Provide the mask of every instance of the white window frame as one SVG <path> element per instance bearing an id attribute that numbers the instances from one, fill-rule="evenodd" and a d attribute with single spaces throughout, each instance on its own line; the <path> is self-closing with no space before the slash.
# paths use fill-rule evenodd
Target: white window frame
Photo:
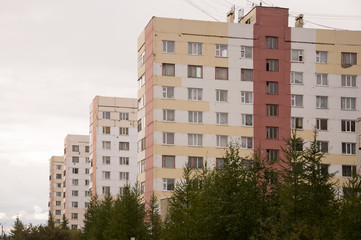
<path id="1" fill-rule="evenodd" d="M 328 119 L 322 118 L 317 118 L 316 121 L 316 129 L 319 131 L 328 131 Z M 325 127 L 326 124 L 326 129 Z"/>
<path id="2" fill-rule="evenodd" d="M 316 96 L 316 108 L 321 109 L 327 109 L 328 107 L 328 97 L 326 96 Z"/>
<path id="3" fill-rule="evenodd" d="M 291 72 L 291 84 L 303 84 L 303 72 Z"/>
<path id="4" fill-rule="evenodd" d="M 226 90 L 216 89 L 216 101 L 219 102 L 227 102 L 228 100 L 228 90 Z"/>
<path id="5" fill-rule="evenodd" d="M 102 149 L 106 150 L 110 150 L 111 148 L 111 141 L 102 141 Z"/>
<path id="6" fill-rule="evenodd" d="M 341 75 L 341 86 L 344 87 L 351 88 L 355 88 L 357 85 L 357 76 L 355 75 Z"/>
<path id="7" fill-rule="evenodd" d="M 344 132 L 356 132 L 356 121 L 354 120 L 341 120 L 341 131 Z"/>
<path id="8" fill-rule="evenodd" d="M 291 117 L 291 129 L 299 129 L 297 130 L 303 129 L 303 118 L 299 117 Z"/>
<path id="9" fill-rule="evenodd" d="M 175 133 L 171 132 L 163 132 L 163 144 L 168 145 L 174 145 L 175 139 Z M 173 138 L 173 142 L 172 140 Z"/>
<path id="10" fill-rule="evenodd" d="M 188 134 L 188 146 L 196 146 L 200 147 L 202 146 L 202 142 L 203 136 L 202 134 Z"/>
<path id="11" fill-rule="evenodd" d="M 174 122 L 175 120 L 175 110 L 171 109 L 163 109 L 163 121 L 168 122 Z"/>
<path id="12" fill-rule="evenodd" d="M 129 151 L 130 149 L 130 143 L 128 142 L 119 142 L 119 151 Z"/>
<path id="13" fill-rule="evenodd" d="M 129 128 L 127 127 L 120 127 L 119 130 L 119 135 L 126 136 L 130 135 L 129 134 Z"/>
<path id="14" fill-rule="evenodd" d="M 110 165 L 111 163 L 111 157 L 109 156 L 102 156 L 102 164 L 106 165 Z"/>
<path id="15" fill-rule="evenodd" d="M 228 144 L 228 136 L 222 135 L 216 135 L 216 147 L 219 148 L 227 148 Z"/>
<path id="16" fill-rule="evenodd" d="M 102 179 L 105 180 L 110 180 L 110 178 L 111 172 L 109 171 L 102 171 Z"/>
<path id="17" fill-rule="evenodd" d="M 304 62 L 304 54 L 303 56 L 304 51 L 301 49 L 292 49 L 291 52 L 291 61 L 294 62 Z"/>
<path id="18" fill-rule="evenodd" d="M 203 112 L 197 111 L 188 111 L 188 122 L 191 123 L 196 123 L 200 124 L 203 123 Z"/>
<path id="19" fill-rule="evenodd" d="M 188 65 L 187 68 L 187 77 L 190 78 L 203 78 L 203 66 L 197 65 Z"/>
<path id="20" fill-rule="evenodd" d="M 162 49 L 163 53 L 174 53 L 175 51 L 175 41 L 165 40 L 163 40 L 162 43 Z"/>
<path id="21" fill-rule="evenodd" d="M 102 115 L 103 115 L 103 119 L 110 119 L 110 112 L 103 112 Z"/>
<path id="22" fill-rule="evenodd" d="M 138 89 L 140 89 L 145 83 L 145 74 L 143 74 L 138 80 Z"/>
<path id="23" fill-rule="evenodd" d="M 163 191 L 173 191 L 175 187 L 175 179 L 163 178 Z"/>
<path id="24" fill-rule="evenodd" d="M 202 97 L 203 89 L 199 88 L 188 88 L 188 100 L 197 101 L 201 101 L 202 99 Z"/>
<path id="25" fill-rule="evenodd" d="M 303 107 L 303 95 L 296 94 L 292 94 L 291 97 L 291 106 L 294 107 Z"/>
<path id="26" fill-rule="evenodd" d="M 119 172 L 119 180 L 123 180 L 128 181 L 129 179 L 129 172 Z"/>
<path id="27" fill-rule="evenodd" d="M 119 115 L 119 119 L 122 120 L 129 120 L 129 113 L 127 112 L 120 112 Z"/>
<path id="28" fill-rule="evenodd" d="M 129 165 L 129 157 L 119 157 L 119 165 Z"/>
<path id="29" fill-rule="evenodd" d="M 249 91 L 241 91 L 241 103 L 248 104 L 252 104 L 253 102 L 253 92 Z"/>
<path id="30" fill-rule="evenodd" d="M 355 155 L 356 153 L 356 143 L 344 142 L 342 142 L 342 154 L 349 155 Z"/>
<path id="31" fill-rule="evenodd" d="M 327 64 L 328 62 L 328 52 L 326 51 L 316 51 L 316 63 Z"/>
<path id="32" fill-rule="evenodd" d="M 250 127 L 253 126 L 253 115 L 251 114 L 241 114 L 242 120 L 241 124 L 242 126 L 246 126 Z"/>
<path id="33" fill-rule="evenodd" d="M 188 54 L 191 55 L 201 55 L 203 54 L 202 47 L 202 43 L 198 42 L 188 42 Z"/>
<path id="34" fill-rule="evenodd" d="M 228 113 L 222 112 L 217 112 L 216 115 L 216 124 L 219 125 L 228 125 Z"/>
<path id="35" fill-rule="evenodd" d="M 326 74 L 316 74 L 316 85 L 319 86 L 328 86 L 328 75 Z"/>
<path id="36" fill-rule="evenodd" d="M 174 87 L 164 86 L 162 88 L 162 95 L 163 99 L 174 99 Z"/>
<path id="37" fill-rule="evenodd" d="M 324 153 L 328 153 L 329 146 L 329 142 L 327 141 L 317 141 L 318 147 L 320 152 Z"/>
<path id="38" fill-rule="evenodd" d="M 224 57 L 224 58 L 228 57 L 228 45 L 224 44 L 216 44 L 215 55 L 217 57 Z"/>
<path id="39" fill-rule="evenodd" d="M 250 59 L 252 59 L 253 55 L 253 47 L 249 46 L 246 46 L 242 45 L 241 48 L 241 58 Z"/>
<path id="40" fill-rule="evenodd" d="M 243 149 L 253 149 L 253 137 L 241 137 L 241 142 L 240 147 Z"/>
<path id="41" fill-rule="evenodd" d="M 341 97 L 341 110 L 356 110 L 356 98 L 348 97 Z"/>
<path id="42" fill-rule="evenodd" d="M 108 135 L 111 133 L 111 128 L 108 126 L 103 126 L 102 129 L 102 133 Z"/>

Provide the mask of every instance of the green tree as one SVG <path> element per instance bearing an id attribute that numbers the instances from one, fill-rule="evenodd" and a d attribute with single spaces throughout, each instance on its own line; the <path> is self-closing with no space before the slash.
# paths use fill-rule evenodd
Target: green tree
<path id="1" fill-rule="evenodd" d="M 66 214 L 63 214 L 61 223 L 60 224 L 60 228 L 63 230 L 69 230 L 69 222 L 65 215 Z"/>
<path id="2" fill-rule="evenodd" d="M 11 238 L 15 240 L 24 240 L 28 238 L 29 232 L 29 231 L 19 218 L 20 217 L 16 217 L 13 227 L 10 234 Z"/>
<path id="3" fill-rule="evenodd" d="M 152 240 L 156 240 L 160 239 L 161 233 L 161 222 L 159 210 L 159 203 L 158 205 L 157 199 L 154 194 L 153 194 L 148 204 L 146 211 L 146 215 L 147 227 L 149 231 L 149 239 Z"/>

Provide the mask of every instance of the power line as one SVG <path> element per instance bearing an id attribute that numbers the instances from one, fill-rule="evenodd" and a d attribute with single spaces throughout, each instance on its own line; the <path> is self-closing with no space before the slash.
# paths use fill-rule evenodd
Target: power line
<path id="1" fill-rule="evenodd" d="M 206 11 L 202 8 L 197 5 L 191 0 L 183 0 L 185 1 L 192 6 L 196 8 L 208 16 L 212 18 L 218 22 L 220 22 L 219 20 Z"/>

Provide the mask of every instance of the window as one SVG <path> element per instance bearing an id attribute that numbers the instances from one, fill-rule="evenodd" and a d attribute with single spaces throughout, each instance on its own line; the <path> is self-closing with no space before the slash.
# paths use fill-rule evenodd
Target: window
<path id="1" fill-rule="evenodd" d="M 241 69 L 241 81 L 253 81 L 253 70 L 251 69 Z"/>
<path id="2" fill-rule="evenodd" d="M 222 169 L 224 166 L 224 158 L 216 158 L 216 168 L 218 169 Z"/>
<path id="3" fill-rule="evenodd" d="M 72 192 L 72 196 L 73 196 L 77 197 L 78 195 L 78 191 L 77 190 L 73 190 Z"/>
<path id="4" fill-rule="evenodd" d="M 162 94 L 163 98 L 168 99 L 174 99 L 174 87 L 169 87 L 163 86 L 162 89 Z"/>
<path id="5" fill-rule="evenodd" d="M 322 176 L 324 176 L 328 175 L 329 164 L 320 164 L 320 171 Z"/>
<path id="6" fill-rule="evenodd" d="M 140 187 L 140 194 L 144 194 L 145 192 L 145 182 L 141 182 Z"/>
<path id="7" fill-rule="evenodd" d="M 342 176 L 345 177 L 351 177 L 353 173 L 356 173 L 356 166 L 352 165 L 342 165 Z"/>
<path id="8" fill-rule="evenodd" d="M 192 42 L 188 42 L 188 54 L 193 55 L 202 55 L 202 43 Z"/>
<path id="9" fill-rule="evenodd" d="M 294 129 L 303 129 L 303 118 L 297 117 L 291 117 L 291 128 Z"/>
<path id="10" fill-rule="evenodd" d="M 218 135 L 216 137 L 216 146 L 220 148 L 226 148 L 228 144 L 228 136 Z"/>
<path id="11" fill-rule="evenodd" d="M 146 145 L 144 144 L 146 143 L 145 138 L 142 138 L 142 139 L 138 141 L 137 150 L 137 152 L 141 152 L 145 150 Z"/>
<path id="12" fill-rule="evenodd" d="M 103 186 L 102 189 L 102 194 L 106 194 L 109 195 L 110 193 L 110 186 Z"/>
<path id="13" fill-rule="evenodd" d="M 345 97 L 341 97 L 341 109 L 344 110 L 356 110 L 356 98 Z"/>
<path id="14" fill-rule="evenodd" d="M 79 180 L 77 179 L 72 179 L 72 185 L 74 186 L 78 186 L 79 182 Z"/>
<path id="15" fill-rule="evenodd" d="M 342 132 L 355 132 L 356 126 L 356 122 L 352 120 L 341 120 L 341 128 Z"/>
<path id="16" fill-rule="evenodd" d="M 188 145 L 191 146 L 202 146 L 202 134 L 188 134 Z"/>
<path id="17" fill-rule="evenodd" d="M 110 119 L 110 112 L 103 112 L 103 119 Z"/>
<path id="18" fill-rule="evenodd" d="M 297 49 L 292 49 L 291 52 L 291 61 L 296 62 L 303 62 L 303 50 Z"/>
<path id="19" fill-rule="evenodd" d="M 351 66 L 357 64 L 357 54 L 355 53 L 350 53 L 342 52 L 341 55 L 341 62 L 342 66 Z"/>
<path id="20" fill-rule="evenodd" d="M 278 94 L 278 82 L 266 82 L 266 92 L 267 94 L 271 94 L 275 95 Z"/>
<path id="21" fill-rule="evenodd" d="M 200 100 L 202 100 L 202 89 L 198 88 L 188 88 L 188 100 L 202 101 Z"/>
<path id="22" fill-rule="evenodd" d="M 216 44 L 215 56 L 218 57 L 228 57 L 228 49 L 227 51 L 228 46 L 223 44 Z"/>
<path id="23" fill-rule="evenodd" d="M 56 201 L 56 206 L 61 206 L 61 201 Z"/>
<path id="24" fill-rule="evenodd" d="M 143 51 L 141 55 L 138 59 L 138 68 L 140 68 L 145 62 L 145 52 Z"/>
<path id="25" fill-rule="evenodd" d="M 137 129 L 139 133 L 142 129 L 142 119 L 139 119 L 137 122 Z"/>
<path id="26" fill-rule="evenodd" d="M 202 66 L 200 66 L 188 65 L 188 77 L 191 78 L 202 78 L 203 76 L 203 71 Z"/>
<path id="27" fill-rule="evenodd" d="M 228 80 L 228 68 L 224 67 L 215 67 L 215 79 L 218 80 Z"/>
<path id="28" fill-rule="evenodd" d="M 202 117 L 203 119 L 202 112 L 194 111 L 189 111 L 188 114 L 188 119 L 189 123 L 202 123 Z"/>
<path id="29" fill-rule="evenodd" d="M 274 104 L 266 104 L 266 116 L 268 116 L 277 117 L 278 115 L 278 105 Z"/>
<path id="30" fill-rule="evenodd" d="M 277 49 L 278 47 L 278 39 L 279 38 L 275 37 L 266 36 L 266 48 L 269 49 Z"/>
<path id="31" fill-rule="evenodd" d="M 162 167 L 165 168 L 175 168 L 175 156 L 173 156 L 163 155 L 162 158 Z"/>
<path id="32" fill-rule="evenodd" d="M 242 126 L 253 126 L 253 115 L 251 114 L 244 114 L 240 115 L 242 116 Z"/>
<path id="33" fill-rule="evenodd" d="M 79 145 L 72 145 L 72 152 L 79 152 Z"/>
<path id="34" fill-rule="evenodd" d="M 72 173 L 74 174 L 78 174 L 79 173 L 79 169 L 77 168 L 72 168 Z"/>
<path id="35" fill-rule="evenodd" d="M 324 51 L 316 51 L 316 63 L 327 63 L 328 61 L 328 52 Z"/>
<path id="36" fill-rule="evenodd" d="M 102 127 L 102 130 L 103 134 L 110 134 L 110 127 Z"/>
<path id="37" fill-rule="evenodd" d="M 145 159 L 141 160 L 139 163 L 138 161 L 139 173 L 141 173 L 145 172 Z"/>
<path id="38" fill-rule="evenodd" d="M 165 76 L 175 76 L 175 64 L 173 64 L 163 63 L 162 66 L 162 75 Z"/>
<path id="39" fill-rule="evenodd" d="M 125 112 L 120 112 L 120 115 L 119 119 L 122 120 L 129 120 L 129 113 Z"/>
<path id="40" fill-rule="evenodd" d="M 216 101 L 219 102 L 227 102 L 227 100 L 228 90 L 222 90 L 216 89 Z"/>
<path id="41" fill-rule="evenodd" d="M 170 41 L 164 40 L 162 41 L 163 47 L 163 53 L 174 53 L 175 47 L 175 43 L 174 41 Z"/>
<path id="42" fill-rule="evenodd" d="M 79 163 L 79 157 L 75 156 L 73 156 L 72 159 L 72 163 Z"/>
<path id="43" fill-rule="evenodd" d="M 62 174 L 56 174 L 56 179 L 62 179 Z"/>
<path id="44" fill-rule="evenodd" d="M 252 104 L 253 102 L 253 93 L 248 91 L 242 91 L 241 94 L 241 103 L 243 103 Z"/>
<path id="45" fill-rule="evenodd" d="M 298 95 L 292 94 L 291 97 L 291 106 L 294 107 L 303 107 L 303 95 Z"/>
<path id="46" fill-rule="evenodd" d="M 216 113 L 216 124 L 221 125 L 227 125 L 228 123 L 228 113 L 218 113 L 220 112 Z"/>
<path id="47" fill-rule="evenodd" d="M 279 156 L 279 150 L 273 149 L 268 149 L 266 150 L 267 156 L 266 158 L 268 162 L 274 162 L 278 160 Z"/>
<path id="48" fill-rule="evenodd" d="M 125 127 L 120 127 L 119 130 L 119 135 L 121 135 L 128 136 L 129 134 L 129 128 Z"/>
<path id="49" fill-rule="evenodd" d="M 56 165 L 56 170 L 61 170 L 62 165 Z"/>
<path id="50" fill-rule="evenodd" d="M 291 84 L 302 84 L 303 82 L 303 73 L 301 72 L 291 72 Z"/>
<path id="51" fill-rule="evenodd" d="M 89 180 L 87 178 L 85 181 L 85 186 L 88 186 L 89 184 Z"/>
<path id="52" fill-rule="evenodd" d="M 328 153 L 328 142 L 326 141 L 318 141 L 317 144 L 318 142 L 318 147 L 320 152 L 324 153 Z"/>
<path id="53" fill-rule="evenodd" d="M 188 165 L 190 168 L 201 169 L 203 165 L 203 158 L 201 157 L 188 157 Z"/>
<path id="54" fill-rule="evenodd" d="M 328 129 L 328 119 L 316 119 L 316 129 L 322 131 L 327 131 Z"/>
<path id="55" fill-rule="evenodd" d="M 326 86 L 328 85 L 328 81 L 327 74 L 316 74 L 316 85 L 319 86 Z"/>
<path id="56" fill-rule="evenodd" d="M 266 62 L 266 71 L 277 72 L 278 72 L 278 60 L 272 59 L 267 59 Z"/>
<path id="57" fill-rule="evenodd" d="M 61 210 L 55 210 L 55 215 L 61 215 Z"/>
<path id="58" fill-rule="evenodd" d="M 137 104 L 138 102 L 138 109 L 141 109 L 145 107 L 145 95 L 144 95 L 139 98 Z"/>
<path id="59" fill-rule="evenodd" d="M 316 96 L 316 108 L 327 109 L 328 107 L 328 97 L 326 96 Z"/>
<path id="60" fill-rule="evenodd" d="M 85 168 L 85 174 L 89 174 L 89 168 Z"/>
<path id="61" fill-rule="evenodd" d="M 163 132 L 163 144 L 172 145 L 174 144 L 174 133 L 167 132 Z"/>
<path id="62" fill-rule="evenodd" d="M 86 163 L 90 163 L 89 157 L 85 157 L 85 161 Z"/>
<path id="63" fill-rule="evenodd" d="M 102 179 L 106 179 L 109 180 L 110 178 L 110 171 L 102 171 Z"/>
<path id="64" fill-rule="evenodd" d="M 175 120 L 175 110 L 163 109 L 163 121 L 174 122 Z"/>
<path id="65" fill-rule="evenodd" d="M 129 157 L 119 157 L 119 165 L 129 165 Z"/>
<path id="66" fill-rule="evenodd" d="M 173 191 L 175 186 L 175 179 L 163 179 L 163 191 Z"/>
<path id="67" fill-rule="evenodd" d="M 111 161 L 110 158 L 111 160 L 110 156 L 103 156 L 102 159 L 102 163 L 106 165 L 110 165 Z"/>
<path id="68" fill-rule="evenodd" d="M 119 150 L 128 151 L 129 151 L 129 142 L 119 142 Z"/>
<path id="69" fill-rule="evenodd" d="M 57 197 L 61 197 L 62 192 L 55 192 L 55 193 Z"/>
<path id="70" fill-rule="evenodd" d="M 252 58 L 252 49 L 253 51 L 252 47 L 246 46 L 241 46 L 241 58 Z"/>
<path id="71" fill-rule="evenodd" d="M 341 86 L 344 87 L 356 87 L 356 76 L 354 75 L 341 75 Z"/>
<path id="72" fill-rule="evenodd" d="M 145 83 L 145 74 L 143 74 L 138 80 L 138 89 L 140 89 Z"/>
<path id="73" fill-rule="evenodd" d="M 109 149 L 107 150 L 111 149 L 111 142 L 109 141 L 102 141 L 102 148 L 105 149 Z"/>
<path id="74" fill-rule="evenodd" d="M 119 172 L 119 180 L 129 180 L 129 172 Z"/>
<path id="75" fill-rule="evenodd" d="M 241 137 L 241 148 L 246 149 L 252 149 L 253 147 L 253 137 Z"/>
<path id="76" fill-rule="evenodd" d="M 85 146 L 85 152 L 89 152 L 89 146 Z"/>
<path id="77" fill-rule="evenodd" d="M 353 155 L 357 154 L 356 153 L 356 143 L 342 143 L 342 154 Z"/>
<path id="78" fill-rule="evenodd" d="M 266 127 L 266 135 L 267 139 L 278 139 L 278 127 Z"/>
<path id="79" fill-rule="evenodd" d="M 84 207 L 87 208 L 89 207 L 89 202 L 84 202 Z"/>

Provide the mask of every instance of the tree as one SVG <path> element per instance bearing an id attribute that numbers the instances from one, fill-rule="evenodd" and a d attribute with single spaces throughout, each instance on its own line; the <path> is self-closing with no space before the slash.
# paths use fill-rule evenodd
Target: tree
<path id="1" fill-rule="evenodd" d="M 149 239 L 152 240 L 156 240 L 160 239 L 161 233 L 161 221 L 159 211 L 159 205 L 157 201 L 157 199 L 154 194 L 153 194 L 149 202 L 147 207 L 146 214 L 147 227 L 149 231 Z"/>
<path id="2" fill-rule="evenodd" d="M 22 222 L 19 218 L 18 216 L 17 216 L 14 223 L 12 230 L 11 228 L 11 233 L 10 235 L 12 239 L 17 240 L 24 240 L 28 238 L 29 232 L 25 225 Z"/>
<path id="3" fill-rule="evenodd" d="M 61 223 L 60 224 L 60 228 L 63 230 L 69 230 L 69 222 L 65 215 L 66 214 L 63 214 Z"/>

